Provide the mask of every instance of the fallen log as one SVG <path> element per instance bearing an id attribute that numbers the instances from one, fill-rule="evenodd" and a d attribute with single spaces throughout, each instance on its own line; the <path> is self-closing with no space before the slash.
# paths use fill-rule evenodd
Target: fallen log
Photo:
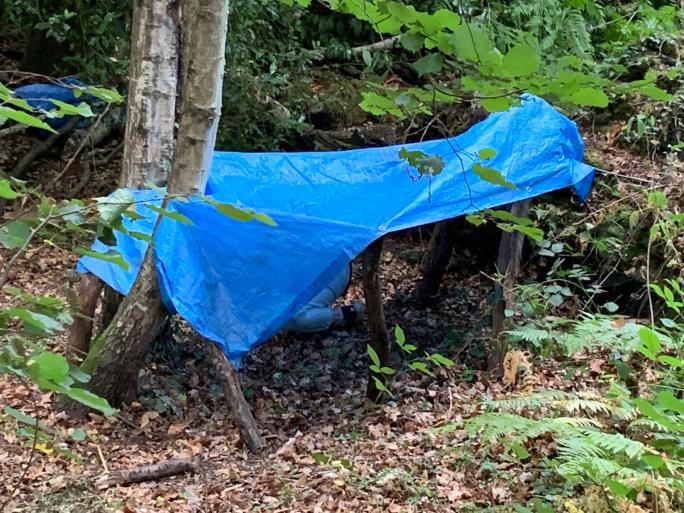
<path id="1" fill-rule="evenodd" d="M 170 459 L 158 463 L 138 466 L 136 467 L 114 471 L 98 479 L 97 484 L 98 489 L 104 489 L 116 485 L 126 485 L 139 482 L 156 480 L 188 472 L 195 473 L 199 471 L 199 463 L 195 460 L 191 458 L 185 459 Z"/>

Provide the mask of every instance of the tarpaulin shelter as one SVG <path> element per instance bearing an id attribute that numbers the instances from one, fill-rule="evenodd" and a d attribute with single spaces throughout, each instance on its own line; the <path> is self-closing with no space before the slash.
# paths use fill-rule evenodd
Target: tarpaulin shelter
<path id="1" fill-rule="evenodd" d="M 206 202 L 172 200 L 167 208 L 182 214 L 193 222 L 189 225 L 164 217 L 154 238 L 156 265 L 165 305 L 185 318 L 200 334 L 217 343 L 235 364 L 248 352 L 275 333 L 344 267 L 372 242 L 385 234 L 527 199 L 571 186 L 582 200 L 590 192 L 594 169 L 583 163 L 584 146 L 575 124 L 539 97 L 524 95 L 520 106 L 494 114 L 457 137 L 398 146 L 331 152 L 273 153 L 216 152 L 205 193 L 216 200 L 268 214 L 278 226 L 231 219 Z M 78 264 L 79 270 L 92 272 L 122 294 L 128 293 L 141 264 L 148 243 L 118 232 L 115 250 L 121 253 L 129 265 L 129 270 L 97 258 L 83 257 Z M 159 192 L 135 190 L 136 210 L 144 219 L 125 219 L 125 226 L 132 231 L 150 233 L 158 214 L 144 207 L 145 200 L 160 205 Z M 428 180 L 398 156 L 403 148 L 441 157 L 446 165 L 441 173 Z M 513 189 L 484 181 L 473 172 L 473 164 L 482 162 L 478 154 L 484 148 L 493 148 L 497 154 L 483 164 L 496 170 L 517 187 Z M 103 252 L 112 249 L 98 241 L 93 249 Z"/>

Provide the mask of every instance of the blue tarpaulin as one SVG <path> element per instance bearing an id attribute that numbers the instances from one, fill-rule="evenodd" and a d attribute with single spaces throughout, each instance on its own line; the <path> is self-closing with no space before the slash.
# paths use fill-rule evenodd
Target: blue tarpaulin
<path id="1" fill-rule="evenodd" d="M 581 200 L 590 192 L 594 169 L 583 163 L 583 143 L 575 124 L 540 98 L 524 94 L 521 106 L 491 116 L 458 137 L 399 146 L 331 152 L 276 153 L 215 152 L 206 192 L 217 200 L 268 214 L 278 225 L 274 227 L 257 221 L 241 222 L 225 216 L 204 201 L 171 201 L 169 208 L 190 218 L 192 226 L 164 217 L 155 236 L 157 270 L 166 305 L 186 319 L 200 334 L 216 342 L 235 364 L 251 349 L 277 332 L 289 319 L 375 239 L 392 232 L 511 203 L 572 186 Z M 78 269 L 96 274 L 121 293 L 127 294 L 138 271 L 147 243 L 117 232 L 117 247 L 131 267 L 129 271 L 90 256 L 81 258 Z M 428 180 L 397 155 L 402 147 L 442 157 L 445 163 L 444 171 Z M 497 170 L 518 188 L 511 189 L 481 180 L 471 169 L 479 161 L 478 152 L 486 148 L 496 149 L 496 155 L 484 164 Z M 146 219 L 124 221 L 128 229 L 150 233 L 157 214 L 138 204 L 136 210 Z M 160 202 L 155 191 L 135 191 L 136 199 Z M 105 251 L 110 248 L 97 241 L 95 249 Z"/>

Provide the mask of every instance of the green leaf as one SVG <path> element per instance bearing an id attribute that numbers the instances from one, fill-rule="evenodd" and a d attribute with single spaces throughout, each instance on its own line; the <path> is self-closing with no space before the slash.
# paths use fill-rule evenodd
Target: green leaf
<path id="1" fill-rule="evenodd" d="M 481 103 L 482 107 L 489 113 L 506 111 L 515 103 L 515 99 L 505 96 L 495 98 L 482 98 Z"/>
<path id="2" fill-rule="evenodd" d="M 544 235 L 543 230 L 537 227 L 532 226 L 528 226 L 516 224 L 511 226 L 513 229 L 525 235 L 531 239 L 538 242 L 544 239 Z"/>
<path id="3" fill-rule="evenodd" d="M 317 452 L 312 454 L 312 457 L 317 463 L 322 464 L 329 464 L 332 459 L 330 456 L 324 453 Z"/>
<path id="4" fill-rule="evenodd" d="M 483 160 L 489 160 L 495 157 L 497 153 L 495 149 L 491 148 L 485 148 L 481 150 L 478 153 L 479 158 Z"/>
<path id="5" fill-rule="evenodd" d="M 276 222 L 269 216 L 265 214 L 256 212 L 250 209 L 243 209 L 227 203 L 222 203 L 210 198 L 205 198 L 213 207 L 223 214 L 233 219 L 244 222 L 254 220 L 256 220 L 270 226 L 277 226 Z"/>
<path id="6" fill-rule="evenodd" d="M 483 166 L 479 163 L 475 163 L 472 168 L 473 172 L 484 181 L 491 183 L 495 185 L 500 185 L 512 189 L 518 189 L 514 184 L 507 180 L 505 178 L 500 172 L 492 168 L 487 167 Z"/>
<path id="7" fill-rule="evenodd" d="M 378 370 L 380 370 L 380 373 L 387 375 L 391 375 L 395 374 L 396 371 L 393 368 L 389 367 L 382 367 Z"/>
<path id="8" fill-rule="evenodd" d="M 75 106 L 71 104 L 63 102 L 58 100 L 50 99 L 50 102 L 57 106 L 59 108 L 57 114 L 61 116 L 73 116 L 90 117 L 95 116 L 90 106 L 86 103 L 82 102 Z"/>
<path id="9" fill-rule="evenodd" d="M 506 54 L 503 59 L 503 70 L 506 75 L 513 77 L 527 76 L 531 75 L 537 71 L 541 64 L 541 57 L 538 51 L 526 43 L 520 42 L 513 46 Z"/>
<path id="10" fill-rule="evenodd" d="M 673 95 L 664 90 L 663 90 L 652 84 L 648 84 L 639 88 L 639 92 L 653 99 L 660 101 L 671 101 L 675 99 Z"/>
<path id="11" fill-rule="evenodd" d="M 0 179 L 0 198 L 8 199 L 12 200 L 18 197 L 18 193 L 13 190 L 9 181 L 5 179 Z"/>
<path id="12" fill-rule="evenodd" d="M 404 344 L 406 340 L 404 331 L 403 330 L 399 325 L 395 325 L 394 331 L 394 335 L 396 340 L 400 345 Z"/>
<path id="13" fill-rule="evenodd" d="M 114 410 L 104 398 L 98 396 L 87 390 L 75 387 L 71 387 L 65 393 L 66 395 L 82 404 L 83 404 L 102 413 L 106 416 L 110 416 L 114 414 Z"/>
<path id="14" fill-rule="evenodd" d="M 65 357 L 48 351 L 40 353 L 36 358 L 30 358 L 28 362 L 29 372 L 35 379 L 46 380 L 59 384 L 65 381 L 69 374 L 69 364 Z"/>
<path id="15" fill-rule="evenodd" d="M 669 391 L 663 391 L 657 394 L 657 402 L 660 407 L 673 411 L 680 414 L 684 414 L 684 401 L 677 398 Z"/>
<path id="16" fill-rule="evenodd" d="M 95 97 L 104 101 L 108 103 L 116 104 L 124 102 L 124 97 L 115 90 L 111 89 L 93 86 L 89 86 L 84 89 L 85 93 Z"/>
<path id="17" fill-rule="evenodd" d="M 607 479 L 606 482 L 607 487 L 616 495 L 620 497 L 628 497 L 632 489 L 617 481 L 612 479 Z"/>
<path id="18" fill-rule="evenodd" d="M 150 204 L 146 204 L 145 206 L 150 209 L 165 217 L 172 219 L 186 225 L 193 225 L 192 221 L 186 216 L 175 211 L 170 210 Z"/>
<path id="19" fill-rule="evenodd" d="M 512 443 L 509 447 L 513 453 L 517 458 L 521 460 L 525 460 L 529 458 L 530 456 L 529 452 L 521 445 L 516 443 Z"/>
<path id="20" fill-rule="evenodd" d="M 444 63 L 444 59 L 441 53 L 434 53 L 421 58 L 412 64 L 413 68 L 417 71 L 419 76 L 431 73 L 436 73 L 442 70 Z"/>
<path id="21" fill-rule="evenodd" d="M 378 369 L 381 365 L 381 363 L 378 354 L 372 346 L 368 344 L 367 347 L 367 353 L 369 356 L 374 365 L 378 367 Z"/>
<path id="22" fill-rule="evenodd" d="M 413 32 L 409 32 L 401 35 L 400 40 L 401 45 L 407 50 L 412 52 L 416 52 L 423 48 L 425 38 L 421 35 Z"/>
<path id="23" fill-rule="evenodd" d="M 673 367 L 680 368 L 684 367 L 684 362 L 681 360 L 677 358 L 667 355 L 660 355 L 657 360 Z"/>
<path id="24" fill-rule="evenodd" d="M 645 463 L 651 467 L 656 470 L 663 466 L 665 462 L 662 456 L 655 454 L 645 454 L 640 457 Z"/>
<path id="25" fill-rule="evenodd" d="M 643 326 L 638 330 L 638 335 L 643 345 L 642 347 L 638 348 L 641 352 L 650 358 L 652 358 L 658 353 L 659 353 L 662 347 L 661 344 L 660 339 L 657 333 L 649 327 Z M 649 354 L 647 354 L 640 349 L 646 349 Z"/>
<path id="26" fill-rule="evenodd" d="M 619 307 L 616 303 L 612 302 L 608 302 L 603 305 L 603 308 L 607 310 L 610 313 L 614 313 L 618 311 Z"/>
<path id="27" fill-rule="evenodd" d="M 451 367 L 455 365 L 454 361 L 438 353 L 435 353 L 428 356 L 434 362 L 439 365 L 445 366 L 447 367 Z"/>
<path id="28" fill-rule="evenodd" d="M 44 431 L 47 429 L 45 423 L 33 417 L 27 415 L 20 411 L 13 408 L 9 406 L 5 406 L 3 409 L 4 413 L 10 416 L 19 422 L 35 428 L 36 427 Z"/>
<path id="29" fill-rule="evenodd" d="M 379 378 L 375 376 L 371 376 L 373 379 L 376 388 L 381 391 L 387 393 L 391 395 L 391 393 L 387 387 L 385 385 Z"/>
<path id="30" fill-rule="evenodd" d="M 553 508 L 546 504 L 545 502 L 538 498 L 534 498 L 534 504 L 537 511 L 537 513 L 554 513 L 554 512 Z"/>
<path id="31" fill-rule="evenodd" d="M 82 247 L 75 247 L 74 252 L 83 256 L 87 256 L 120 266 L 122 268 L 127 272 L 129 269 L 129 265 L 120 253 L 114 250 L 110 250 L 105 253 L 95 251 Z"/>
<path id="32" fill-rule="evenodd" d="M 25 112 L 16 110 L 5 106 L 0 106 L 0 116 L 17 122 L 29 126 L 46 130 L 53 133 L 58 133 L 46 123 L 39 119 Z"/>
<path id="33" fill-rule="evenodd" d="M 101 220 L 105 225 L 110 226 L 120 221 L 122 215 L 135 201 L 132 192 L 126 189 L 117 189 L 108 197 L 101 197 L 95 198 L 97 202 L 97 209 L 100 215 Z"/>
<path id="34" fill-rule="evenodd" d="M 46 315 L 23 308 L 11 308 L 6 311 L 9 316 L 21 319 L 25 324 L 34 328 L 41 332 L 51 334 L 61 330 L 63 327 L 61 323 Z"/>
<path id="35" fill-rule="evenodd" d="M 417 362 L 413 362 L 408 366 L 412 369 L 418 371 L 431 377 L 436 378 L 436 375 L 430 371 L 425 363 L 420 361 L 415 361 Z"/>
<path id="36" fill-rule="evenodd" d="M 418 170 L 421 175 L 431 175 L 436 176 L 444 169 L 445 165 L 444 160 L 440 157 L 436 155 L 428 155 L 421 151 L 411 151 L 404 147 L 399 152 L 399 157 L 407 161 L 412 166 Z"/>
<path id="37" fill-rule="evenodd" d="M 86 433 L 84 429 L 80 427 L 74 429 L 73 433 L 71 434 L 71 438 L 75 441 L 79 442 L 85 440 L 86 436 Z"/>
<path id="38" fill-rule="evenodd" d="M 22 221 L 14 221 L 0 228 L 0 244 L 8 249 L 14 249 L 22 247 L 31 235 L 32 231 L 29 225 Z"/>
<path id="39" fill-rule="evenodd" d="M 570 100 L 576 104 L 581 105 L 597 107 L 607 107 L 609 103 L 609 98 L 602 90 L 591 87 L 586 87 L 578 90 L 570 96 Z"/>

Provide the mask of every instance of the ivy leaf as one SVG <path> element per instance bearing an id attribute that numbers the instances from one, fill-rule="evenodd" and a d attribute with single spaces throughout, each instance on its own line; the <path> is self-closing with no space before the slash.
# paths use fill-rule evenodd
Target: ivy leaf
<path id="1" fill-rule="evenodd" d="M 53 133 L 58 133 L 46 123 L 32 115 L 25 112 L 20 111 L 4 106 L 0 106 L 0 116 L 17 122 L 29 126 L 46 130 Z"/>
<path id="2" fill-rule="evenodd" d="M 541 57 L 536 49 L 524 42 L 520 42 L 513 46 L 506 54 L 503 58 L 503 71 L 509 76 L 514 77 L 527 76 L 531 75 L 537 71 L 541 64 Z"/>
<path id="3" fill-rule="evenodd" d="M 609 102 L 609 98 L 602 90 L 591 87 L 586 87 L 578 90 L 570 96 L 570 100 L 576 104 L 603 108 L 608 106 Z"/>
<path id="4" fill-rule="evenodd" d="M 8 199 L 12 200 L 18 197 L 18 193 L 13 190 L 9 181 L 5 179 L 0 179 L 0 198 Z"/>
<path id="5" fill-rule="evenodd" d="M 491 148 L 485 148 L 481 150 L 478 153 L 479 158 L 483 160 L 489 160 L 495 157 L 497 153 L 495 149 Z"/>
<path id="6" fill-rule="evenodd" d="M 500 185 L 506 187 L 510 189 L 517 189 L 516 185 L 509 181 L 498 171 L 492 168 L 487 167 L 483 166 L 479 163 L 475 163 L 472 168 L 473 172 L 484 181 L 491 183 L 495 185 Z"/>
<path id="7" fill-rule="evenodd" d="M 129 266 L 120 253 L 113 250 L 103 253 L 95 251 L 82 247 L 75 247 L 74 252 L 80 255 L 97 259 L 120 266 L 126 271 L 129 271 Z"/>
<path id="8" fill-rule="evenodd" d="M 14 221 L 0 228 L 0 244 L 8 249 L 14 249 L 22 247 L 25 242 L 31 235 L 32 231 L 29 225 L 22 221 Z"/>
<path id="9" fill-rule="evenodd" d="M 431 73 L 435 73 L 441 71 L 443 67 L 444 63 L 444 59 L 441 53 L 434 53 L 421 58 L 412 64 L 413 68 L 418 72 L 419 76 Z"/>

